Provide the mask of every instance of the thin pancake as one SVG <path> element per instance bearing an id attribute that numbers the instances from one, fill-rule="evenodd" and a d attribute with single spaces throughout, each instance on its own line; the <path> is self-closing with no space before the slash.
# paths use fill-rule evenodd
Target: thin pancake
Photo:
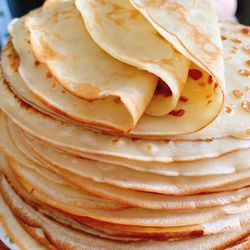
<path id="1" fill-rule="evenodd" d="M 249 130 L 250 126 L 249 103 L 250 93 L 249 89 L 250 85 L 249 70 L 248 62 L 249 58 L 249 54 L 248 47 L 250 43 L 250 38 L 244 30 L 248 31 L 249 28 L 236 22 L 221 23 L 221 30 L 223 41 L 225 64 L 226 73 L 225 73 L 227 93 L 225 97 L 225 102 L 223 110 L 214 122 L 199 132 L 184 136 L 176 137 L 169 137 L 169 139 L 180 140 L 192 140 L 225 137 L 229 135 L 244 139 L 249 139 L 250 135 Z"/>
<path id="2" fill-rule="evenodd" d="M 86 26 L 90 34 L 100 47 L 101 47 L 114 57 L 121 61 L 125 62 L 136 67 L 144 69 L 154 74 L 163 80 L 161 89 L 158 88 L 149 106 L 146 111 L 146 113 L 157 116 L 165 115 L 175 108 L 187 78 L 190 62 L 173 48 L 172 45 L 162 38 L 137 10 L 126 0 L 118 1 L 114 0 L 112 1 L 77 1 L 76 5 L 83 17 Z"/>
<path id="3" fill-rule="evenodd" d="M 116 93 L 112 91 L 108 92 L 103 89 L 99 98 L 90 99 L 89 101 L 78 98 L 66 91 L 60 84 L 51 74 L 45 64 L 37 62 L 32 52 L 30 44 L 27 42 L 29 39 L 29 33 L 25 28 L 23 19 L 12 21 L 9 28 L 13 39 L 14 46 L 20 57 L 20 62 L 19 71 L 24 80 L 31 91 L 35 95 L 48 105 L 77 121 L 87 124 L 92 124 L 105 130 L 105 127 L 115 130 L 127 132 L 133 128 L 142 114 L 145 108 L 150 100 L 155 87 L 151 85 L 154 81 L 153 77 L 148 74 L 131 67 L 118 62 L 118 68 L 112 63 L 113 59 L 107 55 L 111 61 L 105 70 L 99 65 L 97 69 L 102 70 L 104 74 L 109 73 L 107 76 L 101 76 L 95 70 L 91 70 L 91 75 L 98 77 L 100 82 L 102 78 L 103 84 L 108 81 L 109 77 L 117 75 L 117 80 L 112 84 L 119 83 L 123 86 L 123 92 L 120 88 L 120 96 L 118 92 L 118 86 Z M 97 57 L 92 63 L 88 63 L 89 66 L 94 66 L 98 60 Z M 101 65 L 106 64 L 102 60 L 102 55 L 99 59 Z M 78 42 L 78 44 L 89 44 L 83 39 L 84 42 Z M 98 53 L 93 51 L 91 54 L 95 55 Z M 86 59 L 90 56 L 82 56 Z M 114 72 L 109 72 L 108 69 L 112 70 Z M 110 89 L 107 85 L 105 89 Z M 126 81 L 128 84 L 124 85 Z"/>
<path id="4" fill-rule="evenodd" d="M 180 0 L 168 2 L 145 0 L 130 0 L 134 7 L 144 15 L 144 16 L 164 38 L 170 42 L 176 49 L 194 63 L 210 73 L 216 80 L 222 89 L 225 89 L 224 76 L 224 66 L 221 40 L 219 26 L 215 8 L 213 2 L 209 0 L 193 3 L 187 0 L 181 1 Z"/>
<path id="5" fill-rule="evenodd" d="M 89 32 L 99 46 L 116 58 L 130 64 L 147 70 L 159 76 L 165 81 L 158 85 L 158 89 L 146 112 L 152 115 L 162 115 L 164 116 L 154 117 L 148 115 L 144 115 L 135 128 L 132 134 L 137 135 L 145 136 L 149 135 L 154 136 L 175 135 L 189 133 L 199 130 L 211 122 L 217 115 L 222 107 L 223 97 L 222 89 L 218 88 L 214 93 L 214 83 L 208 82 L 210 71 L 206 69 L 203 70 L 192 63 L 190 67 L 190 77 L 187 78 L 186 70 L 183 71 L 183 62 L 189 61 L 184 55 L 173 48 L 175 45 L 162 37 L 146 19 L 126 0 L 120 1 L 116 0 L 108 1 L 87 1 L 77 0 L 76 5 L 81 14 Z M 167 84 L 172 92 L 170 97 L 166 86 Z M 198 78 L 192 76 L 192 72 L 197 72 Z M 209 106 L 206 96 L 210 96 Z M 174 109 L 169 115 L 164 115 L 168 113 Z"/>

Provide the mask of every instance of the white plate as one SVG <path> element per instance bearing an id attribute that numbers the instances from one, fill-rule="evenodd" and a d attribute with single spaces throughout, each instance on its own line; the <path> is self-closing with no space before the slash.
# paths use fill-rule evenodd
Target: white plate
<path id="1" fill-rule="evenodd" d="M 12 250 L 20 250 L 9 238 L 6 234 L 2 226 L 1 225 L 0 223 L 0 239 L 6 246 Z"/>

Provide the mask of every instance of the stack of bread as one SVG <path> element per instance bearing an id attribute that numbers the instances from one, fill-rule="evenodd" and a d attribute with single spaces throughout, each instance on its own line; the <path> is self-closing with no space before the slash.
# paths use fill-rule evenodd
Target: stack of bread
<path id="1" fill-rule="evenodd" d="M 219 23 L 211 0 L 196 1 L 182 0 L 162 1 L 140 0 L 47 0 L 42 7 L 19 19 L 15 19 L 9 26 L 10 38 L 1 54 L 0 112 L 0 194 L 0 220 L 8 236 L 21 249 L 108 249 L 112 250 L 141 249 L 248 249 L 250 230 L 250 29 L 235 22 Z"/>

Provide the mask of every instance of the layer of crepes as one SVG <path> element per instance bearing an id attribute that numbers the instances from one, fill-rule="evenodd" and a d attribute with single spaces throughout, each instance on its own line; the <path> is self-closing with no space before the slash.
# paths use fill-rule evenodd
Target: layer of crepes
<path id="1" fill-rule="evenodd" d="M 223 205 L 242 200 L 250 196 L 250 188 L 244 188 L 241 190 L 233 190 L 234 188 L 231 181 L 228 186 L 222 188 L 234 191 L 218 193 L 187 196 L 179 196 L 163 195 L 152 193 L 139 192 L 131 189 L 126 191 L 126 188 L 135 188 L 136 186 L 130 184 L 138 182 L 138 174 L 134 171 L 130 171 L 115 165 L 106 164 L 94 161 L 90 161 L 63 154 L 53 149 L 31 141 L 27 142 L 22 136 L 20 136 L 17 129 L 11 125 L 7 128 L 6 120 L 2 117 L 0 134 L 1 136 L 0 145 L 7 157 L 16 161 L 23 166 L 27 166 L 32 169 L 40 170 L 43 167 L 51 171 L 56 173 L 71 183 L 79 189 L 96 195 L 133 206 L 149 209 L 185 210 L 197 208 L 211 208 L 219 205 Z M 204 178 L 196 178 L 197 180 L 186 178 L 184 193 L 194 188 L 198 181 L 205 184 L 208 189 L 207 183 L 210 182 L 210 188 L 212 185 L 212 191 L 216 191 L 214 186 L 228 185 L 226 181 L 215 183 L 215 176 L 211 176 L 210 180 L 204 181 Z M 154 175 L 149 176 L 148 174 L 138 173 L 145 178 L 140 179 L 142 192 L 147 185 L 148 192 L 153 190 L 156 185 L 146 179 L 155 179 Z M 244 187 L 243 179 L 247 178 L 246 171 L 237 170 L 238 180 L 242 183 L 242 187 Z M 122 205 L 118 206 L 111 202 L 106 208 L 109 209 L 122 208 Z M 117 177 L 119 172 L 128 172 L 123 178 Z M 171 178 L 166 178 L 162 177 L 162 183 L 166 182 L 170 183 Z M 232 175 L 222 175 L 221 179 L 230 179 Z M 184 177 L 177 179 L 172 179 L 176 182 L 184 179 Z M 123 184 L 130 178 L 130 182 L 126 185 Z M 48 177 L 53 178 L 54 174 Z M 167 189 L 167 184 L 163 187 Z M 39 185 L 37 185 L 36 189 L 39 189 Z M 201 191 L 198 187 L 197 192 Z M 38 169 L 36 166 L 40 166 Z"/>
<path id="2" fill-rule="evenodd" d="M 155 208 L 140 209 L 136 208 L 123 209 L 122 211 L 89 210 L 88 205 L 80 209 L 76 204 L 72 207 L 68 199 L 66 201 L 67 193 L 58 201 L 57 195 L 53 192 L 57 192 L 56 186 L 62 182 L 60 178 L 56 177 L 55 173 L 62 177 L 64 181 L 71 183 L 79 190 L 85 190 L 84 187 L 90 188 L 89 182 L 81 178 L 77 178 L 78 175 L 68 174 L 63 171 L 59 166 L 37 165 L 23 158 L 30 157 L 33 151 L 29 149 L 22 156 L 18 153 L 19 147 L 13 151 L 10 140 L 4 133 L 9 133 L 6 129 L 6 120 L 1 115 L 1 147 L 5 152 L 9 161 L 9 166 L 23 186 L 35 196 L 39 203 L 56 208 L 59 214 L 63 213 L 82 224 L 108 235 L 108 237 L 132 237 L 146 239 L 150 238 L 159 240 L 176 239 L 205 234 L 217 234 L 230 230 L 235 233 L 241 224 L 241 233 L 249 219 L 249 212 L 248 191 L 243 189 L 238 192 L 234 192 L 231 199 L 224 192 L 205 195 L 203 200 L 202 195 L 198 196 L 193 196 L 193 202 L 196 201 L 195 210 L 186 207 L 187 211 L 183 211 L 184 207 L 181 206 L 185 203 L 188 204 L 188 196 L 182 197 L 176 197 L 176 204 L 179 204 L 180 211 L 174 209 L 171 213 L 167 207 L 163 207 L 156 213 Z M 10 189 L 6 185 L 7 183 L 1 182 L 1 189 L 5 196 L 9 194 Z M 171 205 L 171 196 L 161 196 L 162 203 Z M 208 209 L 200 209 L 198 208 L 202 202 L 207 203 Z M 219 203 L 214 208 L 210 201 L 211 198 L 214 202 L 217 198 Z M 17 129 L 12 129 L 10 124 L 9 128 L 13 137 Z M 163 241 L 162 244 L 167 244 L 170 248 L 173 243 Z M 225 204 L 221 203 L 220 195 L 225 199 Z M 161 197 L 151 193 L 151 195 L 155 195 L 155 202 Z M 137 195 L 137 200 L 140 199 L 143 204 L 143 198 Z M 173 244 L 179 245 L 183 241 L 178 241 Z M 94 186 L 99 186 L 98 182 L 94 182 Z M 120 196 L 124 195 L 124 191 L 120 191 Z M 21 143 L 14 140 L 17 146 Z M 20 210 L 25 211 L 23 204 Z M 145 242 L 144 246 L 148 246 L 149 242 Z M 241 178 L 241 183 L 244 178 L 244 173 Z M 164 183 L 170 182 L 166 178 Z M 173 179 L 175 183 L 179 183 L 179 181 Z M 181 219 L 183 214 L 185 214 L 185 218 Z M 208 180 L 213 180 L 211 176 Z M 193 179 L 188 183 L 193 183 Z M 203 184 L 203 179 L 199 181 Z M 14 197 L 13 192 L 10 197 Z M 120 190 L 125 189 L 122 186 Z M 199 218 L 199 224 L 196 224 Z M 229 205 L 226 201 L 228 198 Z M 232 233 L 226 232 L 227 235 Z M 39 185 L 35 184 L 39 181 Z M 93 191 L 93 199 L 95 195 Z M 119 244 L 113 242 L 114 245 Z M 223 175 L 222 179 L 226 178 Z M 145 198 L 147 196 L 144 192 Z"/>
<path id="3" fill-rule="evenodd" d="M 155 231 L 157 231 L 157 227 L 164 227 L 166 232 L 172 229 L 168 227 L 176 227 L 196 225 L 198 228 L 200 223 L 208 226 L 207 234 L 211 234 L 208 225 L 215 225 L 215 221 L 228 219 L 229 221 L 240 214 L 249 213 L 250 205 L 247 200 L 243 199 L 239 202 L 212 208 L 199 209 L 183 211 L 173 210 L 174 211 L 162 210 L 154 210 L 139 208 L 124 208 L 112 211 L 108 207 L 105 209 L 98 207 L 98 200 L 96 200 L 94 195 L 92 195 L 93 200 L 81 198 L 75 197 L 77 190 L 72 188 L 71 193 L 67 193 L 65 186 L 63 191 L 58 188 L 62 182 L 58 183 L 59 180 L 64 180 L 55 175 L 51 172 L 45 170 L 44 167 L 39 167 L 34 165 L 25 166 L 12 159 L 7 159 L 11 169 L 17 178 L 32 195 L 42 203 L 48 206 L 51 206 L 67 213 L 81 217 L 86 217 L 110 223 L 125 225 L 149 227 L 155 227 Z M 214 230 L 218 230 L 219 227 L 215 228 Z M 78 190 L 79 194 L 82 190 Z M 53 180 L 52 178 L 56 176 Z M 63 181 L 65 183 L 69 182 Z"/>
<path id="4" fill-rule="evenodd" d="M 9 166 L 4 154 L 2 152 L 0 158 L 0 170 L 6 177 L 12 188 L 29 204 L 36 208 L 36 210 L 42 211 L 46 216 L 51 217 L 55 220 L 70 228 L 75 229 L 82 232 L 90 234 L 94 236 L 113 240 L 128 241 L 132 242 L 138 239 L 126 237 L 126 238 L 117 237 L 105 234 L 99 231 L 95 230 L 90 227 L 85 226 L 76 222 L 68 217 L 63 216 L 63 214 L 59 212 L 61 211 L 50 208 L 49 211 L 46 206 L 38 201 L 32 191 L 29 185 L 20 179 L 19 181 L 16 176 Z M 44 240 L 40 241 L 42 238 L 43 234 L 34 224 L 29 228 L 25 227 L 25 231 L 27 229 L 33 229 L 32 232 L 28 231 L 30 233 L 35 232 L 37 233 L 37 236 L 41 236 L 39 238 L 35 237 L 35 239 L 44 244 Z M 26 221 L 18 220 L 21 224 L 23 226 Z M 20 240 L 18 246 L 22 245 L 22 240 Z M 9 237 L 12 235 L 8 233 Z M 28 247 L 27 250 L 31 250 Z M 33 238 L 33 236 L 35 235 L 31 234 Z M 37 190 L 34 191 L 37 193 Z"/>
<path id="5" fill-rule="evenodd" d="M 110 129 L 127 132 L 133 128 L 143 113 L 153 94 L 156 84 L 155 77 L 147 73 L 120 62 L 114 59 L 100 49 L 95 44 L 84 30 L 84 26 L 78 27 L 83 30 L 82 38 L 78 39 L 71 37 L 77 44 L 81 44 L 85 46 L 85 51 L 77 50 L 74 56 L 66 52 L 65 58 L 72 60 L 70 65 L 66 64 L 66 59 L 61 62 L 70 71 L 78 70 L 79 76 L 81 71 L 85 77 L 82 81 L 86 88 L 81 85 L 81 88 L 91 95 L 93 92 L 90 87 L 92 82 L 97 84 L 96 89 L 97 94 L 84 100 L 72 94 L 64 89 L 57 81 L 49 69 L 35 58 L 29 42 L 29 34 L 24 25 L 23 20 L 15 20 L 10 27 L 10 30 L 15 48 L 20 58 L 20 64 L 19 71 L 22 77 L 33 93 L 49 106 L 55 109 L 74 120 L 81 122 L 85 124 L 99 127 L 104 129 Z M 72 22 L 66 30 L 73 30 L 81 36 L 81 32 L 75 29 L 78 25 L 73 22 L 82 22 L 73 16 L 75 12 L 70 12 Z M 60 25 L 64 26 L 63 22 L 58 22 Z M 79 57 L 82 61 L 78 62 Z M 52 93 L 48 96 L 47 97 L 47 93 Z M 98 88 L 98 82 L 101 84 Z M 70 44 L 74 43 L 71 40 Z M 55 46 L 60 46 L 55 43 Z M 71 72 L 70 75 L 75 75 Z"/>
<path id="6" fill-rule="evenodd" d="M 161 162 L 186 161 L 190 161 L 208 158 L 214 158 L 230 152 L 236 151 L 240 149 L 245 149 L 250 147 L 250 142 L 229 137 L 224 139 L 209 141 L 185 142 L 158 140 L 135 140 L 123 137 L 118 139 L 116 136 L 105 135 L 65 123 L 43 114 L 25 104 L 12 93 L 3 77 L 0 86 L 0 106 L 5 113 L 17 124 L 33 137 L 37 139 L 45 142 L 50 145 L 64 149 L 73 151 L 77 154 L 88 153 L 104 155 L 147 162 Z"/>
<path id="7" fill-rule="evenodd" d="M 190 236 L 194 232 L 201 232 L 201 234 L 212 234 L 235 229 L 239 226 L 235 221 L 238 221 L 243 224 L 249 220 L 249 206 L 247 200 L 242 199 L 242 202 L 232 204 L 227 206 L 223 206 L 201 210 L 198 209 L 185 212 L 181 210 L 172 212 L 168 211 L 158 211 L 156 216 L 159 216 L 161 223 L 168 221 L 168 223 L 175 222 L 174 227 L 149 227 L 139 227 L 134 225 L 150 220 L 157 222 L 153 217 L 148 218 L 147 213 L 150 214 L 150 210 L 146 211 L 147 210 L 133 208 L 121 210 L 121 211 L 108 212 L 103 210 L 99 211 L 97 210 L 79 209 L 77 204 L 73 207 L 66 203 L 64 203 L 64 199 L 59 199 L 55 196 L 47 195 L 47 192 L 44 193 L 41 185 L 47 177 L 51 181 L 46 183 L 49 187 L 60 178 L 58 177 L 52 180 L 52 176 L 47 173 L 43 166 L 37 167 L 34 165 L 25 166 L 12 160 L 8 162 L 10 163 L 10 169 L 8 166 L 2 167 L 3 162 L 1 160 L 1 171 L 8 175 L 11 170 L 18 177 L 17 179 L 37 200 L 38 204 L 43 204 L 54 207 L 59 210 L 67 214 L 71 217 L 92 227 L 102 231 L 102 230 L 112 232 L 115 228 L 119 231 L 128 233 L 136 232 L 143 237 L 143 234 L 153 237 L 153 235 L 160 237 L 162 235 L 163 239 L 168 236 L 170 237 L 176 234 L 181 233 L 185 234 L 185 231 L 190 232 Z M 112 222 L 108 222 L 107 216 L 111 213 L 124 215 L 127 214 L 123 220 L 127 221 L 131 220 L 131 224 L 126 225 L 118 222 L 122 216 L 119 219 L 112 215 Z M 193 217 L 198 217 L 202 216 L 200 221 L 198 222 L 203 224 L 197 224 Z M 182 217 L 183 213 L 186 213 L 186 218 L 181 221 L 179 217 Z M 34 182 L 35 180 L 40 182 L 38 187 Z M 133 221 L 133 217 L 137 214 L 137 219 Z M 23 191 L 18 186 L 18 193 Z M 177 226 L 178 223 L 187 223 L 182 225 Z M 15 155 L 15 156 L 19 162 L 20 157 Z M 223 221 L 228 221 L 228 223 L 224 225 Z M 95 220 L 101 217 L 101 221 Z M 105 225 L 106 225 L 103 229 L 99 227 Z M 122 225 L 115 225 L 116 222 Z M 36 177 L 34 180 L 34 174 L 35 173 Z M 230 224 L 230 228 L 226 227 Z M 164 213 L 166 214 L 164 219 Z M 133 212 L 132 214 L 128 211 Z M 26 174 L 34 172 L 31 174 Z"/>
<path id="8" fill-rule="evenodd" d="M 121 171 L 126 170 L 126 174 L 118 179 L 129 179 L 132 172 L 128 169 L 136 170 L 145 173 L 153 173 L 165 176 L 203 176 L 212 175 L 229 174 L 239 172 L 250 168 L 250 159 L 247 157 L 250 151 L 250 149 L 241 150 L 236 152 L 230 153 L 220 157 L 212 159 L 208 159 L 192 162 L 174 162 L 170 163 L 150 162 L 135 161 L 131 160 L 99 155 L 97 154 L 81 154 L 85 159 L 77 159 L 73 156 L 63 154 L 50 147 L 29 138 L 19 129 L 15 125 L 9 121 L 9 125 L 14 134 L 13 137 L 18 137 L 20 142 L 25 143 L 29 146 L 29 150 L 25 152 L 26 155 L 30 151 L 35 153 L 43 161 L 48 162 L 60 167 L 65 170 L 71 169 L 75 173 L 80 173 L 81 176 L 89 177 L 90 174 L 93 170 L 92 178 L 98 180 L 110 179 L 110 175 L 118 176 Z"/>
<path id="9" fill-rule="evenodd" d="M 30 142 L 29 146 L 25 145 L 24 138 L 20 137 L 15 128 L 10 127 L 8 132 L 6 120 L 2 118 L 1 121 L 0 133 L 1 137 L 0 144 L 2 149 L 7 157 L 16 161 L 23 166 L 27 166 L 32 169 L 36 169 L 40 173 L 40 168 L 44 167 L 53 173 L 47 177 L 52 178 L 55 172 L 77 188 L 77 190 L 82 190 L 83 193 L 87 192 L 91 193 L 95 196 L 98 195 L 107 199 L 116 201 L 130 205 L 147 209 L 187 210 L 196 208 L 211 208 L 220 205 L 225 205 L 245 199 L 250 196 L 250 188 L 244 188 L 240 190 L 218 193 L 187 196 L 178 196 L 164 195 L 141 192 L 133 190 L 126 190 L 122 178 L 117 178 L 116 169 L 118 166 L 106 164 L 102 164 L 99 162 L 92 162 L 82 159 L 60 153 L 50 148 L 44 147 L 36 147 L 37 144 Z M 130 176 L 124 178 L 131 179 L 135 182 L 130 171 Z M 120 168 L 119 173 L 128 170 Z M 37 190 L 41 184 L 35 185 Z M 110 202 L 109 209 L 114 203 Z M 48 191 L 49 184 L 45 189 Z M 97 171 L 95 166 L 100 168 Z M 111 180 L 116 180 L 116 184 Z M 121 184 L 119 188 L 118 182 Z M 186 187 L 188 191 L 188 183 Z M 36 168 L 37 165 L 41 167 Z M 165 182 L 170 179 L 169 177 Z M 204 179 L 199 181 L 203 182 Z M 32 178 L 30 181 L 33 182 Z"/>
<path id="10" fill-rule="evenodd" d="M 189 247 L 199 249 L 203 247 L 207 249 L 222 248 L 224 249 L 233 245 L 237 245 L 240 240 L 249 236 L 249 226 L 246 225 L 237 230 L 216 235 L 201 237 L 194 239 L 190 239 L 171 242 L 141 242 L 135 243 L 131 242 L 127 244 L 98 238 L 91 236 L 78 228 L 71 227 L 76 223 L 68 223 L 69 219 L 61 217 L 61 223 L 56 222 L 59 216 L 54 216 L 52 212 L 43 210 L 43 213 L 42 213 L 28 204 L 19 196 L 14 192 L 7 180 L 3 177 L 1 177 L 1 191 L 3 199 L 4 212 L 8 212 L 6 214 L 2 212 L 2 221 L 7 221 L 7 215 L 11 215 L 10 219 L 18 225 L 17 219 L 29 234 L 37 240 L 42 242 L 46 247 L 67 248 L 85 249 L 91 247 L 95 249 L 103 249 L 107 250 L 116 249 L 123 250 L 128 249 L 148 249 L 152 250 L 165 249 L 181 249 Z M 20 232 L 25 233 L 21 229 L 17 231 L 6 226 L 8 233 L 12 233 L 12 235 L 17 236 Z M 49 215 L 49 217 L 45 216 L 44 214 Z M 66 234 L 68 238 L 64 238 Z M 15 243 L 18 243 L 15 238 Z"/>
<path id="11" fill-rule="evenodd" d="M 209 123 L 219 112 L 221 108 L 223 100 L 224 84 L 224 73 L 221 40 L 220 42 L 219 26 L 216 17 L 216 13 L 211 10 L 211 3 L 207 2 L 201 6 L 199 3 L 192 7 L 195 13 L 204 9 L 205 5 L 209 10 L 209 14 L 203 20 L 197 16 L 190 18 L 192 20 L 181 20 L 183 26 L 187 26 L 189 31 L 195 25 L 199 24 L 199 38 L 207 41 L 207 47 L 216 50 L 216 58 L 209 61 L 199 56 L 202 53 L 204 42 L 199 42 L 189 39 L 189 35 L 181 36 L 182 47 L 174 40 L 162 35 L 160 30 L 155 27 L 137 10 L 130 4 L 129 0 L 117 1 L 119 0 L 107 1 L 87 1 L 78 0 L 75 4 L 81 13 L 87 28 L 90 34 L 100 47 L 116 58 L 127 63 L 146 70 L 160 77 L 163 81 L 157 90 L 146 112 L 152 115 L 165 115 L 176 108 L 177 103 L 181 100 L 180 96 L 187 92 L 187 88 L 192 88 L 189 86 L 192 78 L 187 78 L 188 69 L 191 69 L 191 75 L 200 79 L 202 74 L 205 75 L 205 82 L 211 75 L 219 85 L 218 93 L 214 93 L 216 106 L 210 108 L 213 110 L 208 119 L 203 121 Z M 216 32 L 209 34 L 209 38 L 206 30 L 208 26 L 206 22 L 210 22 L 209 27 L 214 25 Z M 217 70 L 211 70 L 209 64 L 213 64 L 217 67 L 218 66 Z M 189 102 L 196 102 L 192 99 L 196 96 L 192 93 L 189 98 Z M 186 44 L 191 44 L 187 50 L 183 51 Z M 185 13 L 187 16 L 190 11 L 186 9 Z M 191 53 L 198 54 L 193 57 L 190 56 Z M 194 62 L 190 67 L 190 62 Z M 205 71 L 201 73 L 201 68 Z M 181 3 L 184 5 L 190 3 L 185 3 Z M 158 6 L 159 11 L 162 8 Z M 198 56 L 199 60 L 195 60 Z M 184 29 L 177 27 L 180 30 Z M 211 23 L 211 16 L 213 20 Z M 185 85 L 188 85 L 185 89 Z M 163 18 L 168 19 L 168 17 Z"/>

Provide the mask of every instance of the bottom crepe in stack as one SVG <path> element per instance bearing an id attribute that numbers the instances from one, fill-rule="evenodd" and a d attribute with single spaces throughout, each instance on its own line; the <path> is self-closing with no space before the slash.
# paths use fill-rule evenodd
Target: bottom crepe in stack
<path id="1" fill-rule="evenodd" d="M 10 39 L 2 53 L 2 62 L 0 92 L 0 220 L 11 240 L 21 249 L 143 249 L 248 249 L 250 245 L 250 179 L 249 100 L 250 96 L 249 59 L 250 29 L 235 23 L 221 24 L 222 39 L 224 50 L 226 89 L 224 109 L 212 123 L 202 130 L 185 135 L 171 135 L 160 134 L 161 129 L 155 134 L 145 130 L 147 123 L 128 134 L 105 127 L 102 131 L 96 131 L 104 124 L 98 123 L 94 124 L 93 120 L 101 117 L 105 122 L 109 121 L 109 114 L 98 111 L 95 117 L 90 111 L 96 100 L 84 100 L 75 95 L 60 85 L 60 79 L 67 86 L 67 78 L 63 79 L 64 74 L 74 73 L 73 69 L 64 65 L 48 62 L 46 56 L 40 59 L 42 53 L 52 55 L 54 60 L 65 60 L 62 55 L 53 53 L 53 48 L 46 46 L 46 51 L 35 49 L 28 35 L 44 31 L 49 38 L 51 17 L 59 26 L 61 21 L 57 16 L 37 10 L 39 23 L 35 23 L 37 16 L 32 14 L 33 22 L 27 23 L 22 19 L 14 23 Z M 79 30 L 83 24 L 71 0 L 63 1 L 47 1 L 45 7 L 62 2 L 68 3 Z M 63 50 L 68 48 L 67 39 L 62 39 L 61 34 L 55 33 Z M 192 91 L 199 91 L 207 84 L 202 79 Z M 129 67 L 131 80 L 136 74 L 149 76 Z M 179 122 L 179 112 L 176 117 L 168 116 L 165 121 Z M 207 80 L 213 87 L 216 94 L 218 87 L 210 76 Z M 204 119 L 202 115 L 194 112 L 195 119 L 189 123 Z M 152 31 L 152 27 L 146 29 L 147 22 L 142 17 L 144 32 Z M 116 62 L 118 73 L 112 74 L 124 76 L 119 70 L 122 66 Z M 211 103 L 211 93 L 205 99 L 208 107 Z M 182 95 L 181 102 L 186 103 L 193 102 Z M 111 99 L 106 103 L 114 105 L 121 102 Z M 88 115 L 93 118 L 92 123 L 85 123 Z M 59 14 L 68 15 L 59 7 Z M 170 51 L 179 55 L 174 48 L 169 47 Z M 116 116 L 112 114 L 113 123 L 117 122 Z M 44 45 L 42 38 L 35 41 Z M 144 114 L 142 119 L 144 123 L 148 116 Z M 182 59 L 189 65 L 187 58 Z M 56 86 L 50 85 L 52 80 Z M 140 13 L 135 9 L 136 16 Z M 47 31 L 42 30 L 43 24 Z M 116 6 L 115 11 L 121 10 Z M 86 18 L 86 22 L 93 20 Z"/>

